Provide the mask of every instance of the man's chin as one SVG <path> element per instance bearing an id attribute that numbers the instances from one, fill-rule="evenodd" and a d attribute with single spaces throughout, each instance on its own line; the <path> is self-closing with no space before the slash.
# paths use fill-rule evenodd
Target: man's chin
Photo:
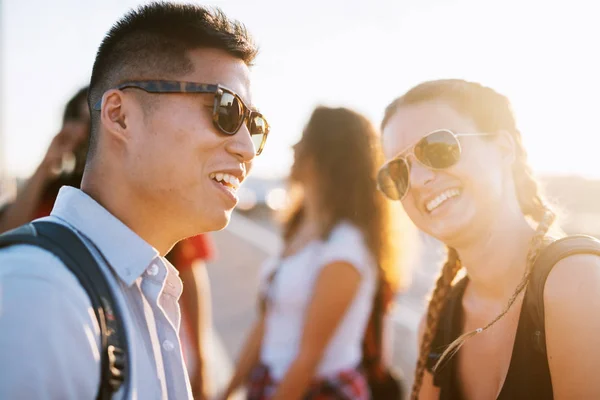
<path id="1" fill-rule="evenodd" d="M 229 210 L 225 210 L 217 216 L 213 217 L 210 224 L 209 223 L 208 231 L 219 231 L 225 229 L 228 225 L 231 219 L 232 211 L 234 210 L 230 209 Z"/>
<path id="2" fill-rule="evenodd" d="M 228 226 L 231 219 L 231 211 L 230 211 L 226 213 L 225 218 L 225 219 L 221 225 L 217 228 L 214 230 L 222 230 L 226 228 Z"/>
<path id="3" fill-rule="evenodd" d="M 197 235 L 209 232 L 218 231 L 225 229 L 229 223 L 231 218 L 232 209 L 226 210 L 223 209 L 218 212 L 213 212 L 210 214 L 202 213 L 194 219 L 188 220 L 188 223 L 191 222 L 194 224 L 191 226 L 189 225 L 187 226 L 193 230 L 192 235 Z"/>

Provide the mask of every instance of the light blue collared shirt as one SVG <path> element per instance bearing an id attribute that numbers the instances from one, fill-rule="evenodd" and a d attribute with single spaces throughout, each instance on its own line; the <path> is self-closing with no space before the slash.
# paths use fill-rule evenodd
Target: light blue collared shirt
<path id="1" fill-rule="evenodd" d="M 95 399 L 100 381 L 99 327 L 86 293 L 75 277 L 55 256 L 44 250 L 28 245 L 20 245 L 0 250 L 0 399 L 45 399 L 76 400 Z M 51 216 L 44 219 L 61 223 L 78 232 L 103 268 L 122 311 L 131 362 L 128 378 L 113 399 L 191 399 L 192 395 L 179 340 L 180 311 L 178 301 L 182 291 L 182 284 L 176 269 L 150 245 L 90 197 L 78 189 L 64 186 L 60 191 Z M 110 265 L 103 262 L 100 251 Z"/>

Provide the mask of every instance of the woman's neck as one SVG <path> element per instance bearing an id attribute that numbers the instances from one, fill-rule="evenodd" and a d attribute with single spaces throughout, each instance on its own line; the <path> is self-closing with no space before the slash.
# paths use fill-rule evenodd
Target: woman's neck
<path id="1" fill-rule="evenodd" d="M 322 232 L 321 232 L 327 217 L 321 205 L 317 190 L 311 187 L 305 186 L 304 191 L 304 220 L 301 227 L 311 230 L 311 229 L 315 231 L 317 236 L 321 236 Z"/>
<path id="2" fill-rule="evenodd" d="M 295 254 L 313 241 L 321 238 L 323 229 L 323 222 L 322 211 L 315 195 L 310 189 L 303 186 L 302 215 L 300 220 L 293 230 L 292 234 L 286 240 L 282 256 L 287 257 Z"/>
<path id="3" fill-rule="evenodd" d="M 530 244 L 535 231 L 521 215 L 510 219 L 499 218 L 486 235 L 479 236 L 468 244 L 456 248 L 462 263 L 466 270 L 470 281 L 471 290 L 478 296 L 494 299 L 505 300 L 510 297 L 521 280 L 525 271 Z"/>

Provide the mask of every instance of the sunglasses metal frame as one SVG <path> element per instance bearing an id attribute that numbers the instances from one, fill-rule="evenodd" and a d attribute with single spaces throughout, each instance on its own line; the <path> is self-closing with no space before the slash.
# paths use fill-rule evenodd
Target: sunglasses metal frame
<path id="1" fill-rule="evenodd" d="M 260 112 L 250 109 L 237 93 L 219 84 L 210 84 L 193 82 L 158 80 L 144 80 L 142 81 L 130 81 L 117 85 L 114 89 L 121 90 L 129 88 L 134 88 L 142 90 L 149 93 L 159 94 L 170 93 L 196 93 L 215 94 L 212 116 L 214 126 L 221 132 L 230 136 L 236 134 L 245 122 L 248 124 L 248 130 L 251 131 L 251 124 L 254 118 L 258 117 L 262 119 L 265 123 L 263 139 L 256 151 L 256 155 L 260 155 L 264 147 L 269 131 L 269 125 L 265 117 Z M 218 111 L 223 93 L 228 93 L 237 99 L 243 107 L 243 113 L 238 124 L 234 130 L 230 132 L 221 127 L 218 120 L 219 116 Z M 102 104 L 102 98 L 94 104 L 93 110 L 100 111 Z"/>
<path id="2" fill-rule="evenodd" d="M 490 136 L 495 135 L 492 133 L 456 133 L 449 129 L 439 129 L 430 132 L 425 135 L 414 144 L 399 153 L 383 165 L 379 170 L 377 174 L 377 186 L 378 190 L 391 200 L 395 200 L 402 201 L 407 194 L 410 188 L 410 165 L 408 162 L 408 157 L 412 155 L 417 162 L 427 168 L 434 170 L 443 170 L 451 167 L 459 161 L 462 154 L 462 145 L 458 137 Z M 418 146 L 421 141 L 432 135 L 441 132 L 448 132 L 454 139 L 458 146 L 458 158 L 452 165 L 441 168 L 437 168 L 426 164 L 417 157 L 414 152 L 415 147 Z M 387 170 L 392 163 L 398 162 L 399 161 L 405 162 L 407 175 L 407 180 L 406 189 L 402 195 L 396 199 L 389 196 L 382 188 L 380 184 L 380 174 Z"/>

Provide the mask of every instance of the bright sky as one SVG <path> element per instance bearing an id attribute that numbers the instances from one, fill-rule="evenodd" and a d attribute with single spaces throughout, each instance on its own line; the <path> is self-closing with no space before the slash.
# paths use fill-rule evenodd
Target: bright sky
<path id="1" fill-rule="evenodd" d="M 290 145 L 296 141 L 313 107 L 318 104 L 349 106 L 363 112 L 378 125 L 387 104 L 412 86 L 428 79 L 455 77 L 479 81 L 507 95 L 512 101 L 534 169 L 540 173 L 573 173 L 600 178 L 600 98 L 600 74 L 598 6 L 591 0 L 550 1 L 546 0 L 368 0 L 306 0 L 300 1 L 266 0 L 223 0 L 202 3 L 219 6 L 231 16 L 244 21 L 262 49 L 253 72 L 254 99 L 273 127 L 266 150 L 256 161 L 254 174 L 264 176 L 285 174 L 291 161 Z M 77 89 L 88 82 L 96 49 L 111 24 L 130 8 L 146 2 L 131 0 L 1 0 L 2 4 L 2 121 L 4 163 L 9 172 L 23 177 L 31 173 L 43 155 L 53 135 L 59 130 L 63 105 Z"/>

